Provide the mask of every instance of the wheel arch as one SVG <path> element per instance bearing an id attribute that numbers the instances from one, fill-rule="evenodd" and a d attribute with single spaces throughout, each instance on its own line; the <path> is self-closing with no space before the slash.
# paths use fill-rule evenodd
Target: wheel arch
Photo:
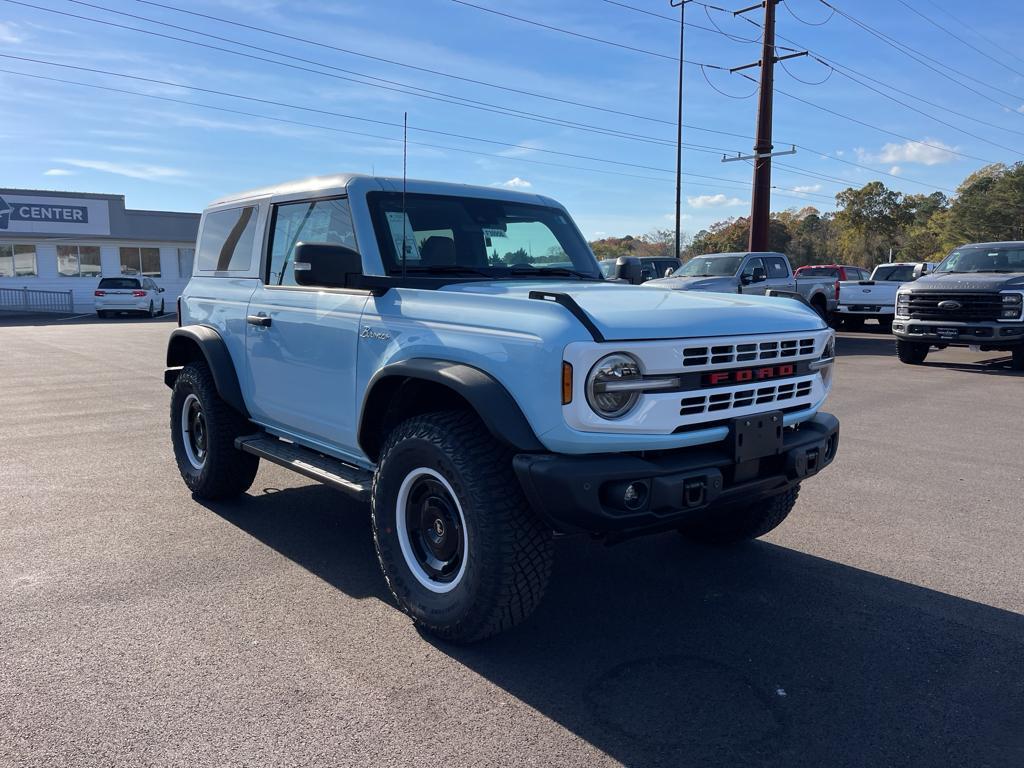
<path id="1" fill-rule="evenodd" d="M 166 357 L 165 383 L 172 388 L 182 367 L 197 360 L 203 360 L 211 371 L 219 396 L 233 408 L 245 416 L 249 416 L 242 394 L 236 370 L 224 340 L 216 330 L 210 327 L 201 325 L 191 325 L 178 328 L 173 331 L 169 340 Z"/>
<path id="2" fill-rule="evenodd" d="M 505 387 L 488 373 L 471 365 L 442 360 L 420 358 L 389 364 L 376 373 L 369 382 L 359 417 L 358 441 L 361 448 L 371 460 L 377 461 L 387 434 L 393 426 L 406 418 L 430 411 L 463 408 L 475 412 L 488 430 L 497 439 L 521 452 L 536 452 L 544 449 L 518 404 Z"/>

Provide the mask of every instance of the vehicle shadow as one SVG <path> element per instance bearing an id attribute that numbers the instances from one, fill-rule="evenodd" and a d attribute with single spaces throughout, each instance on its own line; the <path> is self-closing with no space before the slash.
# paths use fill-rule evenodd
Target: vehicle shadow
<path id="1" fill-rule="evenodd" d="M 836 356 L 852 356 L 863 355 L 896 357 L 895 344 L 895 339 L 890 335 L 869 336 L 865 335 L 850 335 L 841 333 L 836 336 Z"/>
<path id="2" fill-rule="evenodd" d="M 424 638 L 455 660 L 622 763 L 635 766 L 1024 766 L 1024 617 L 760 541 L 725 551 L 689 545 L 672 533 L 605 547 L 580 537 L 556 541 L 556 564 L 547 598 L 530 621 L 506 634 L 473 646 L 460 647 Z M 388 600 L 373 552 L 365 509 L 328 489 L 312 486 L 255 495 L 233 507 L 210 505 L 220 515 L 347 594 Z"/>
<path id="3" fill-rule="evenodd" d="M 993 352 L 994 357 L 965 361 L 945 360 L 935 357 L 943 354 L 943 350 L 933 350 L 924 364 L 920 367 L 926 368 L 931 367 L 968 373 L 1009 376 L 1024 376 L 1024 372 L 1012 370 L 1012 357 L 1002 352 Z M 854 336 L 842 334 L 837 336 L 836 353 L 838 357 L 851 356 L 875 356 L 896 358 L 895 339 L 889 335 L 874 337 L 860 335 Z"/>
<path id="4" fill-rule="evenodd" d="M 100 319 L 94 312 L 73 314 L 28 313 L 0 311 L 0 327 L 39 326 L 61 326 L 91 324 L 106 325 L 155 323 L 165 322 L 176 323 L 176 315 L 172 308 L 170 312 L 163 315 L 151 318 L 143 314 L 119 314 Z"/>

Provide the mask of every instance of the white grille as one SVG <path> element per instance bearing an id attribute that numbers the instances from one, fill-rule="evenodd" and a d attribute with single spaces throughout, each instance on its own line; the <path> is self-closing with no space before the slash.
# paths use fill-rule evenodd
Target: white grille
<path id="1" fill-rule="evenodd" d="M 812 380 L 799 381 L 759 386 L 740 390 L 696 395 L 683 398 L 680 403 L 680 416 L 691 416 L 776 403 L 807 397 L 812 391 Z"/>
<path id="2" fill-rule="evenodd" d="M 813 354 L 815 347 L 815 338 L 804 338 L 744 343 L 686 347 L 683 351 L 683 368 L 713 365 L 785 359 Z"/>

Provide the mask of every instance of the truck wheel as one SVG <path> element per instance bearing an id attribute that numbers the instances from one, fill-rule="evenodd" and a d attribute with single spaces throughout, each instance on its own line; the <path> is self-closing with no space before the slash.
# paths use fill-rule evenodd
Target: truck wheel
<path id="1" fill-rule="evenodd" d="M 843 319 L 843 324 L 846 330 L 853 331 L 859 331 L 863 329 L 864 323 L 864 318 L 848 316 Z"/>
<path id="2" fill-rule="evenodd" d="M 892 319 L 878 319 L 878 324 L 880 328 L 883 333 L 891 333 L 892 329 Z"/>
<path id="3" fill-rule="evenodd" d="M 826 300 L 820 296 L 816 296 L 811 300 L 810 305 L 819 315 L 827 323 L 829 319 L 829 315 Z"/>
<path id="4" fill-rule="evenodd" d="M 493 438 L 472 412 L 449 411 L 425 414 L 402 422 L 388 435 L 374 478 L 371 504 L 373 534 L 379 561 L 392 596 L 419 627 L 444 639 L 463 643 L 479 640 L 509 628 L 525 619 L 541 601 L 552 565 L 552 533 L 530 509 L 511 467 L 512 452 Z"/>
<path id="5" fill-rule="evenodd" d="M 247 419 L 220 398 L 209 369 L 205 363 L 196 361 L 185 366 L 176 379 L 171 398 L 170 419 L 172 441 L 176 461 L 183 480 L 196 497 L 208 500 L 222 500 L 241 495 L 253 484 L 259 465 L 258 457 L 237 450 L 234 446 L 235 438 L 253 431 Z"/>
<path id="6" fill-rule="evenodd" d="M 1012 359 L 1011 366 L 1013 370 L 1017 370 L 1019 371 L 1024 370 L 1024 348 L 1018 348 L 1012 351 Z"/>
<path id="7" fill-rule="evenodd" d="M 760 537 L 774 529 L 784 521 L 796 503 L 799 491 L 799 484 L 786 492 L 744 507 L 730 509 L 719 512 L 712 512 L 706 517 L 688 522 L 678 528 L 681 535 L 686 539 L 700 543 L 718 546 L 725 546 Z"/>
<path id="8" fill-rule="evenodd" d="M 925 343 L 897 340 L 896 344 L 897 354 L 901 362 L 908 364 L 920 364 L 924 362 L 929 352 L 930 346 Z"/>

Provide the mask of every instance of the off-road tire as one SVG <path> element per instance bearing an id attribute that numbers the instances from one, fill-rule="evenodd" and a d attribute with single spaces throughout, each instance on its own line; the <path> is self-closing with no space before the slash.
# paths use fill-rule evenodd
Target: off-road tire
<path id="1" fill-rule="evenodd" d="M 799 483 L 786 492 L 747 506 L 710 512 L 707 516 L 692 520 L 679 527 L 679 532 L 684 538 L 699 543 L 717 546 L 726 546 L 763 536 L 781 524 L 787 517 L 795 505 L 799 492 Z"/>
<path id="2" fill-rule="evenodd" d="M 904 363 L 918 365 L 924 362 L 929 352 L 930 346 L 926 343 L 897 340 L 896 345 L 897 354 L 900 361 Z"/>
<path id="3" fill-rule="evenodd" d="M 378 559 L 390 591 L 402 610 L 423 630 L 450 642 L 469 643 L 497 634 L 523 621 L 541 601 L 552 567 L 552 532 L 532 511 L 512 470 L 512 450 L 498 442 L 471 411 L 442 411 L 413 417 L 397 425 L 387 437 L 373 480 L 371 505 L 373 535 Z M 425 469 L 439 474 L 449 485 L 460 511 L 465 531 L 465 569 L 449 591 L 438 595 L 419 580 L 403 553 L 397 527 L 410 511 L 400 512 L 398 502 L 404 482 Z"/>
<path id="4" fill-rule="evenodd" d="M 1024 371 L 1024 347 L 1015 349 L 1012 353 L 1011 366 L 1012 370 Z"/>
<path id="5" fill-rule="evenodd" d="M 239 496 L 250 488 L 255 478 L 259 464 L 259 458 L 234 448 L 234 438 L 253 432 L 253 428 L 247 419 L 223 400 L 218 393 L 211 373 L 205 362 L 197 361 L 185 366 L 176 379 L 171 398 L 170 415 L 171 436 L 177 466 L 185 483 L 197 498 L 208 500 L 224 500 Z M 185 444 L 186 437 L 182 425 L 182 410 L 190 395 L 196 396 L 205 421 L 205 458 L 200 469 L 194 466 L 186 451 Z"/>

